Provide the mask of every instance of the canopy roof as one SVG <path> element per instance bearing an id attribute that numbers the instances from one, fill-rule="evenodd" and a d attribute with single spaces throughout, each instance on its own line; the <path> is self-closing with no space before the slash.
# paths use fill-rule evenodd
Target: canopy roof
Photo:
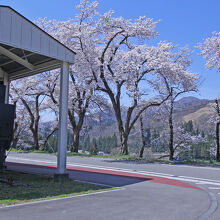
<path id="1" fill-rule="evenodd" d="M 74 63 L 74 57 L 75 53 L 71 50 L 44 31 L 9 6 L 0 6 L 0 69 L 7 73 L 10 81 L 42 72 L 50 70 L 57 68 L 61 66 L 62 62 Z"/>

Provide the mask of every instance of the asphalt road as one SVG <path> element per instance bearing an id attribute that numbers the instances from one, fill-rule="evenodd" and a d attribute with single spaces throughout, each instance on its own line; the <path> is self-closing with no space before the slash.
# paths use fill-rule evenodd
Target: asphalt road
<path id="1" fill-rule="evenodd" d="M 197 219 L 220 219 L 220 210 L 218 206 L 220 199 L 220 177 L 219 168 L 206 167 L 184 166 L 180 165 L 176 166 L 172 165 L 129 162 L 107 159 L 79 157 L 68 157 L 68 167 L 75 168 L 94 169 L 103 171 L 129 173 L 136 175 L 150 175 L 188 183 L 203 189 L 201 190 L 152 182 L 147 180 L 145 181 L 138 179 L 98 173 L 76 171 L 69 171 L 71 178 L 87 181 L 122 186 L 120 190 L 60 200 L 37 203 L 11 207 L 0 209 L 0 218 L 5 220 L 14 219 L 30 219 L 102 219 L 147 219 L 152 220 L 156 219 L 169 220 L 176 219 L 180 220 Z M 10 153 L 7 161 L 30 164 L 48 165 L 52 166 L 56 164 L 56 156 L 43 154 L 28 154 Z M 48 174 L 52 174 L 56 170 L 49 168 L 37 168 L 35 172 Z"/>

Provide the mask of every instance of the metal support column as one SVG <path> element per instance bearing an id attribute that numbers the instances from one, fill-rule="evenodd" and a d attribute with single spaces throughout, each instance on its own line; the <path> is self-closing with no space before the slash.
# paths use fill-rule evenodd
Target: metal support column
<path id="1" fill-rule="evenodd" d="M 66 162 L 67 142 L 67 129 L 68 109 L 68 97 L 69 77 L 69 63 L 65 62 L 63 62 L 61 70 L 60 81 L 60 97 L 59 116 L 59 124 L 58 143 L 58 151 L 57 170 L 57 175 L 60 175 L 65 174 L 66 170 Z"/>

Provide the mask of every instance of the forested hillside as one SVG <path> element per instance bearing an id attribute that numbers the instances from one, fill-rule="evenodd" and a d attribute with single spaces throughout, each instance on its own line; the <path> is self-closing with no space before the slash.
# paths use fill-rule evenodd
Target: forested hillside
<path id="1" fill-rule="evenodd" d="M 80 150 L 96 153 L 101 151 L 107 154 L 112 153 L 120 153 L 117 149 L 119 146 L 119 135 L 117 131 L 117 125 L 115 117 L 112 109 L 108 109 L 108 111 L 104 112 L 102 111 L 96 112 L 96 114 L 90 117 L 87 116 L 83 127 L 80 139 Z M 174 115 L 174 120 L 186 127 L 191 133 L 193 129 L 195 132 L 200 133 L 204 135 L 210 133 L 212 130 L 214 133 L 214 127 L 212 123 L 206 124 L 212 114 L 210 103 L 212 103 L 212 100 L 208 100 L 200 99 L 190 96 L 191 97 L 185 97 L 175 102 Z M 157 109 L 148 109 L 143 116 L 143 122 L 146 133 L 151 133 L 151 139 L 159 137 L 159 133 L 163 130 L 164 126 L 162 122 L 153 116 L 157 113 Z M 132 130 L 129 140 L 129 149 L 133 152 L 138 153 L 141 145 L 141 136 L 139 122 Z M 167 146 L 162 144 L 158 149 L 154 143 L 150 143 L 148 147 L 151 145 L 154 149 L 153 151 L 161 153 L 167 151 Z M 41 127 L 45 136 L 51 129 L 51 122 L 46 122 L 41 124 Z M 72 135 L 70 130 L 69 135 L 69 146 L 72 142 Z M 95 145 L 97 150 L 92 149 Z"/>

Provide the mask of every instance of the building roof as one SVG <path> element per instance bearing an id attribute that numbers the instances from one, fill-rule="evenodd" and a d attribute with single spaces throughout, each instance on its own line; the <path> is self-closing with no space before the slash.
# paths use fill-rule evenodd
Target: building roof
<path id="1" fill-rule="evenodd" d="M 74 63 L 74 59 L 75 53 L 70 49 L 41 29 L 39 27 L 29 20 L 10 7 L 8 6 L 0 6 L 0 68 L 8 74 L 9 80 L 13 80 L 38 73 L 54 69 L 60 67 L 63 61 L 72 64 Z"/>

